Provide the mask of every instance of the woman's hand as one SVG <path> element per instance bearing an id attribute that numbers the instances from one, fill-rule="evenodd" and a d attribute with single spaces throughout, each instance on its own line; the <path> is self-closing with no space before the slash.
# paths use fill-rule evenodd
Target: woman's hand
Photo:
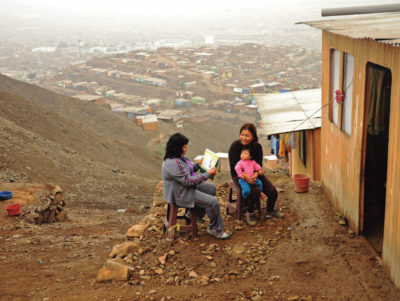
<path id="1" fill-rule="evenodd" d="M 200 159 L 195 162 L 198 163 L 199 167 L 201 165 L 203 161 L 203 157 L 200 158 Z"/>
<path id="2" fill-rule="evenodd" d="M 212 167 L 214 168 L 212 168 L 207 172 L 211 175 L 216 175 L 218 172 L 216 167 Z"/>
<path id="3" fill-rule="evenodd" d="M 255 184 L 258 177 L 258 173 L 256 171 L 256 174 L 255 172 L 251 178 L 252 184 Z"/>
<path id="4" fill-rule="evenodd" d="M 244 181 L 245 179 L 245 181 L 250 184 L 254 184 L 255 182 L 254 183 L 252 182 L 252 178 L 248 175 L 246 173 L 242 173 L 242 177 Z"/>

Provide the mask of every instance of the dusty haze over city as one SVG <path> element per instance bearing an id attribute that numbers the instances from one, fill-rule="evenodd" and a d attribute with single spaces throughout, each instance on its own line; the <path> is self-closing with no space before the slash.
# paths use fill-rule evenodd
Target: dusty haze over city
<path id="1" fill-rule="evenodd" d="M 61 42 L 81 41 L 87 43 L 109 45 L 143 45 L 155 48 L 160 45 L 159 41 L 174 40 L 176 45 L 193 46 L 203 43 L 205 36 L 213 36 L 215 44 L 233 44 L 248 42 L 276 45 L 298 44 L 304 47 L 319 47 L 320 32 L 303 25 L 295 25 L 296 22 L 310 20 L 321 19 L 321 8 L 397 3 L 397 1 L 360 1 L 296 0 L 268 1 L 255 0 L 245 1 L 184 1 L 180 0 L 166 1 L 125 1 L 121 0 L 109 1 L 78 0 L 64 1 L 36 0 L 12 0 L 0 2 L 0 40 L 26 43 L 32 47 L 56 45 Z"/>

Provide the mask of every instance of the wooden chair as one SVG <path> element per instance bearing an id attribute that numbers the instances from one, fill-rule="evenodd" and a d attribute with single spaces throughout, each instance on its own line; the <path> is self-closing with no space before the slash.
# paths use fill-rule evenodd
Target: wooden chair
<path id="1" fill-rule="evenodd" d="M 197 216 L 196 210 L 191 210 L 191 216 L 190 220 L 183 215 L 178 215 L 178 209 L 182 208 L 174 204 L 168 204 L 167 211 L 167 215 L 165 220 L 163 229 L 166 234 L 166 239 L 172 241 L 175 239 L 176 234 L 178 231 L 191 232 L 192 234 L 192 238 L 198 237 Z M 179 224 L 177 220 L 184 219 L 186 224 Z"/>
<path id="2" fill-rule="evenodd" d="M 246 204 L 246 200 L 242 197 L 240 185 L 234 181 L 232 180 L 229 186 L 228 200 L 227 203 L 226 210 L 226 214 L 230 214 L 230 210 L 234 216 L 236 220 L 240 221 L 244 221 L 244 216 Z M 262 215 L 260 201 L 259 198 L 255 205 L 256 209 L 260 218 Z M 236 200 L 234 197 L 234 190 L 236 193 Z"/>

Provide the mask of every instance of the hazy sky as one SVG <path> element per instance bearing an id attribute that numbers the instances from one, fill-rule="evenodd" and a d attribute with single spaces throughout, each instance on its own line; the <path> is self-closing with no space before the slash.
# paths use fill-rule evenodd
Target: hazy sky
<path id="1" fill-rule="evenodd" d="M 173 38 L 194 40 L 206 35 L 214 35 L 219 38 L 235 37 L 240 40 L 253 39 L 262 34 L 268 41 L 303 40 L 299 33 L 301 31 L 308 33 L 312 30 L 303 25 L 295 25 L 296 22 L 321 19 L 321 9 L 325 8 L 398 3 L 398 0 L 251 0 L 95 0 L 0 0 L 0 40 L 28 41 L 52 40 L 53 44 L 60 40 L 89 40 L 90 38 L 103 39 L 157 40 L 162 38 L 167 39 Z"/>
<path id="2" fill-rule="evenodd" d="M 328 0 L 239 0 L 199 0 L 197 1 L 189 0 L 95 0 L 8 0 L 1 6 L 7 8 L 12 9 L 13 7 L 24 8 L 24 13 L 27 13 L 30 9 L 33 13 L 39 10 L 45 9 L 50 11 L 62 13 L 70 12 L 105 13 L 113 13 L 117 12 L 125 14 L 157 14 L 161 12 L 166 13 L 189 13 L 199 14 L 210 13 L 222 10 L 233 10 L 263 8 L 280 8 L 283 10 L 291 6 L 297 6 L 302 5 L 316 8 L 320 11 L 321 8 L 348 6 L 381 4 L 386 3 L 399 3 L 395 0 L 338 0 L 334 1 Z"/>

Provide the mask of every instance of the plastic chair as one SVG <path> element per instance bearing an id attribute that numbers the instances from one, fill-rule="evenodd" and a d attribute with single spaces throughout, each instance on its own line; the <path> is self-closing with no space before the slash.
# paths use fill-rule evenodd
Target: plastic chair
<path id="1" fill-rule="evenodd" d="M 182 208 L 174 204 L 168 204 L 167 211 L 167 215 L 165 220 L 163 229 L 166 234 L 166 239 L 170 241 L 174 240 L 177 232 L 181 231 L 186 232 L 192 232 L 192 238 L 198 237 L 197 214 L 196 210 L 191 210 L 191 218 L 189 219 L 183 215 L 178 215 L 178 209 Z M 184 219 L 186 224 L 179 224 L 177 220 Z"/>

